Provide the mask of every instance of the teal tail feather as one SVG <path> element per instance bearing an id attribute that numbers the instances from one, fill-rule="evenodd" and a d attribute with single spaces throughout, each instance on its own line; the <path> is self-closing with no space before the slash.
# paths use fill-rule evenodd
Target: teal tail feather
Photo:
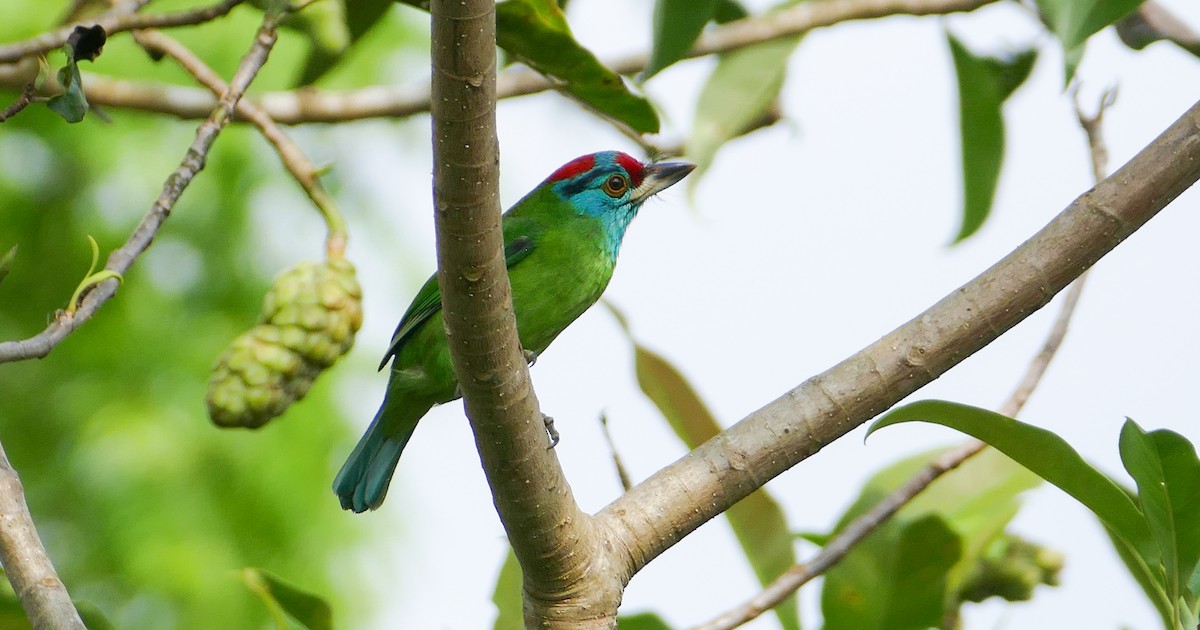
<path id="1" fill-rule="evenodd" d="M 420 418 L 428 411 L 428 407 L 415 409 L 396 408 L 404 405 L 390 405 L 386 398 L 370 426 L 344 464 L 335 478 L 333 488 L 339 499 L 342 508 L 357 513 L 377 509 L 383 502 L 401 454 L 414 431 Z"/>

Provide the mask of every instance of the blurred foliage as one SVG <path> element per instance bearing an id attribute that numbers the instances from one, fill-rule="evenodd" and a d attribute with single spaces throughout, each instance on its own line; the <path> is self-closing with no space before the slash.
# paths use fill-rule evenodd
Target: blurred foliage
<path id="1" fill-rule="evenodd" d="M 244 566 L 261 567 L 335 604 L 338 625 L 352 627 L 372 610 L 353 571 L 338 570 L 338 561 L 370 532 L 363 522 L 344 515 L 328 488 L 336 465 L 354 436 L 340 420 L 332 399 L 346 368 L 331 371 L 280 423 L 260 432 L 224 432 L 210 425 L 204 410 L 205 385 L 215 358 L 228 342 L 253 323 L 272 274 L 290 261 L 263 263 L 262 230 L 274 230 L 250 202 L 269 186 L 293 185 L 264 141 L 250 127 L 232 126 L 218 140 L 206 164 L 114 298 L 43 360 L 0 364 L 0 437 L 25 486 L 28 502 L 46 544 L 74 598 L 94 603 L 117 628 L 253 628 L 268 625 L 270 614 L 238 578 Z M 40 332 L 70 296 L 89 260 L 84 235 L 94 235 L 104 253 L 119 247 L 146 212 L 193 137 L 196 123 L 121 111 L 107 111 L 111 124 L 93 116 L 71 127 L 46 107 L 31 106 L 0 127 L 0 244 L 20 246 L 19 258 L 0 288 L 0 340 L 25 338 Z M 251 7 L 238 7 L 226 18 L 204 25 L 170 31 L 227 78 L 249 46 L 262 15 Z M 387 68 L 377 55 L 423 44 L 392 11 L 325 79 L 345 85 L 382 82 Z M 195 85 L 171 60 L 155 62 L 126 35 L 114 36 L 88 72 Z M 309 47 L 300 34 L 286 31 L 253 90 L 286 88 L 301 71 Z M 0 41 L 13 41 L 42 32 L 67 10 L 27 0 L 6 8 Z M 165 0 L 153 3 L 155 12 L 211 4 Z M 296 259 L 321 248 L 319 242 L 297 244 Z M 292 209 L 300 219 L 315 210 L 300 205 Z M 50 66 L 62 66 L 62 53 L 51 52 Z M 9 103 L 17 94 L 0 90 L 0 99 Z"/>
<path id="2" fill-rule="evenodd" d="M 1006 538 L 1005 528 L 1019 510 L 1019 494 L 1041 483 L 1037 476 L 999 452 L 988 449 L 939 477 L 849 552 L 845 558 L 826 573 L 821 599 L 826 628 L 924 628 L 938 625 L 944 617 L 957 615 L 964 583 L 978 574 L 980 563 L 992 557 L 989 553 L 997 539 Z M 842 516 L 831 535 L 840 532 L 945 452 L 938 451 L 905 458 L 878 471 L 864 485 L 860 495 Z"/>
<path id="3" fill-rule="evenodd" d="M 604 303 L 617 320 L 634 349 L 636 379 L 642 391 L 654 404 L 679 438 L 690 451 L 719 434 L 722 428 L 696 390 L 681 372 L 665 358 L 649 350 L 635 339 L 625 315 L 609 302 Z M 767 586 L 797 561 L 791 532 L 783 509 L 765 487 L 760 487 L 726 510 L 725 514 L 748 562 L 762 585 Z M 793 594 L 773 608 L 783 630 L 800 630 L 798 602 Z"/>
<path id="4" fill-rule="evenodd" d="M 1073 447 L 1053 432 L 986 410 L 958 403 L 926 399 L 894 409 L 872 423 L 869 433 L 894 424 L 915 421 L 931 422 L 959 430 L 985 442 L 1076 499 L 1095 514 L 1105 528 L 1120 558 L 1162 617 L 1164 629 L 1197 628 L 1197 611 L 1200 607 L 1200 481 L 1200 461 L 1192 444 L 1184 437 L 1167 429 L 1147 432 L 1128 418 L 1118 441 L 1123 466 L 1138 485 L 1136 494 L 1088 463 Z"/>

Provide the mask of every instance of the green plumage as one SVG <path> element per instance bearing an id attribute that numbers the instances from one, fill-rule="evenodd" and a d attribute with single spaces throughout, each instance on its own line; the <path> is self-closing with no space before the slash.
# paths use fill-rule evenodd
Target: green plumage
<path id="1" fill-rule="evenodd" d="M 583 157 L 567 164 L 516 204 L 502 217 L 505 251 L 520 342 L 525 350 L 540 354 L 572 322 L 597 301 L 610 280 L 625 227 L 644 199 L 683 178 L 692 165 L 678 162 L 644 166 L 624 154 L 606 152 Z M 382 364 L 392 361 L 386 396 L 376 417 L 333 482 L 343 508 L 360 512 L 380 506 L 400 455 L 420 420 L 432 406 L 458 398 L 457 384 L 443 327 L 440 294 L 435 274 L 424 284 L 400 322 Z"/>

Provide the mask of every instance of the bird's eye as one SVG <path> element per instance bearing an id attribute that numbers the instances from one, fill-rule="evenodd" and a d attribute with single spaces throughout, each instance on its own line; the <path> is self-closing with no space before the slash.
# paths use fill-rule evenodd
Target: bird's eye
<path id="1" fill-rule="evenodd" d="M 622 196 L 628 188 L 628 183 L 624 176 L 618 175 L 612 175 L 603 183 L 603 190 L 609 195 L 614 198 Z"/>

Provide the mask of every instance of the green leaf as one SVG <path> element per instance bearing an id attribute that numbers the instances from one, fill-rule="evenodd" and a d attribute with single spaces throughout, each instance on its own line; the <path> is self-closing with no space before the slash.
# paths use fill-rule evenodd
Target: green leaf
<path id="1" fill-rule="evenodd" d="M 721 432 L 721 427 L 691 385 L 676 368 L 665 359 L 636 343 L 633 339 L 624 316 L 614 307 L 606 302 L 633 343 L 635 351 L 635 365 L 638 382 L 642 390 L 658 408 L 687 447 L 693 449 Z M 761 584 L 768 584 L 796 562 L 793 540 L 781 506 L 761 487 L 729 508 L 725 514 L 750 564 Z M 799 630 L 799 615 L 796 600 L 793 595 L 776 607 L 775 611 L 784 630 Z"/>
<path id="2" fill-rule="evenodd" d="M 1143 515 L 1128 494 L 1114 481 L 1088 464 L 1069 444 L 1053 433 L 984 409 L 945 401 L 926 400 L 896 408 L 874 422 L 869 430 L 868 435 L 884 427 L 908 421 L 925 421 L 947 426 L 971 435 L 999 450 L 1084 504 L 1150 567 L 1157 566 L 1161 560 Z"/>
<path id="3" fill-rule="evenodd" d="M 721 429 L 715 418 L 683 375 L 662 357 L 635 343 L 635 355 L 637 379 L 642 390 L 655 404 L 687 447 L 693 449 L 720 433 Z M 760 488 L 729 508 L 725 513 L 738 540 L 761 584 L 767 585 L 796 562 L 792 538 L 782 508 L 764 489 Z M 774 609 L 785 630 L 799 630 L 798 610 L 794 595 Z"/>
<path id="4" fill-rule="evenodd" d="M 10 272 L 14 263 L 18 248 L 16 244 L 2 256 L 0 256 L 0 282 L 1 284 Z"/>
<path id="5" fill-rule="evenodd" d="M 671 630 L 669 625 L 656 614 L 648 612 L 643 612 L 630 615 L 623 615 L 618 617 L 617 624 L 617 630 Z"/>
<path id="6" fill-rule="evenodd" d="M 943 613 L 948 571 L 961 557 L 961 539 L 941 517 L 930 514 L 914 521 L 899 523 L 897 527 L 882 528 L 863 540 L 853 552 L 826 574 L 821 603 L 825 630 L 922 630 L 940 625 Z"/>
<path id="7" fill-rule="evenodd" d="M 559 6 L 551 0 L 506 0 L 496 5 L 497 33 L 498 45 L 514 57 L 541 73 L 562 82 L 561 89 L 596 110 L 626 124 L 639 133 L 658 133 L 659 119 L 652 105 L 645 98 L 632 93 L 619 75 L 606 67 L 589 51 L 576 41 Z"/>
<path id="8" fill-rule="evenodd" d="M 1161 581 L 1161 574 L 1147 565 L 1144 559 L 1124 541 L 1117 536 L 1110 527 L 1104 526 L 1104 531 L 1108 536 L 1116 552 L 1128 570 L 1160 615 L 1166 629 L 1174 630 L 1174 620 L 1175 612 L 1173 603 L 1168 600 Z"/>
<path id="9" fill-rule="evenodd" d="M 83 91 L 79 70 L 73 52 L 68 52 L 67 65 L 60 69 L 58 73 L 59 82 L 63 85 L 64 92 L 48 99 L 47 105 L 51 110 L 57 113 L 69 123 L 76 123 L 82 121 L 89 107 Z M 63 51 L 70 50 L 66 45 Z"/>
<path id="10" fill-rule="evenodd" d="M 1083 43 L 1093 34 L 1133 12 L 1140 6 L 1143 0 L 1035 0 L 1042 15 L 1052 30 L 1062 43 L 1064 50 L 1072 49 Z"/>
<path id="11" fill-rule="evenodd" d="M 685 155 L 697 165 L 696 172 L 689 179 L 689 190 L 693 191 L 700 180 L 699 176 L 711 166 L 717 152 L 725 143 L 747 132 L 763 117 L 778 98 L 786 75 L 787 62 L 800 40 L 798 36 L 777 39 L 721 55 L 717 65 L 705 84 L 699 97 L 692 130 L 685 147 Z"/>
<path id="12" fill-rule="evenodd" d="M 1151 533 L 1162 555 L 1167 595 L 1173 603 L 1184 597 L 1190 602 L 1195 602 L 1195 593 L 1191 591 L 1190 582 L 1200 560 L 1200 462 L 1191 443 L 1177 433 L 1162 430 L 1146 433 L 1133 420 L 1127 420 L 1121 431 L 1120 452 L 1124 466 L 1137 483 L 1140 503 Z M 1194 605 L 1190 603 L 1183 608 L 1189 609 Z"/>
<path id="13" fill-rule="evenodd" d="M 653 17 L 653 44 L 648 63 L 638 79 L 644 82 L 663 69 L 682 59 L 695 42 L 706 24 L 714 17 L 717 6 L 717 0 L 657 0 Z"/>
<path id="14" fill-rule="evenodd" d="M 1074 48 L 1068 49 L 1064 51 L 1064 87 L 1070 85 L 1073 80 L 1079 66 L 1085 53 L 1086 47 L 1086 42 Z"/>
<path id="15" fill-rule="evenodd" d="M 332 626 L 332 609 L 325 600 L 301 589 L 263 569 L 247 567 L 240 572 L 242 580 L 246 587 L 261 599 L 270 612 L 280 630 L 285 630 L 290 627 L 288 620 L 293 620 L 309 630 L 330 630 Z"/>
<path id="16" fill-rule="evenodd" d="M 713 20 L 719 24 L 724 24 L 748 17 L 749 13 L 743 5 L 735 0 L 717 0 L 713 15 Z"/>
<path id="17" fill-rule="evenodd" d="M 1019 494 L 1040 484 L 1040 478 L 995 449 L 987 449 L 937 479 L 893 516 L 881 529 L 900 527 L 905 523 L 933 514 L 943 518 L 960 535 L 962 547 L 961 559 L 951 570 L 947 578 L 947 589 L 955 593 L 994 540 L 1003 534 L 1004 529 L 1019 510 Z M 904 459 L 878 472 L 867 481 L 859 497 L 845 513 L 835 528 L 835 534 L 910 479 L 934 459 L 943 455 L 946 449 Z"/>
<path id="18" fill-rule="evenodd" d="M 336 65 L 356 42 L 360 39 L 377 23 L 383 18 L 394 3 L 393 0 L 351 0 L 343 5 L 344 16 L 340 16 L 345 31 L 334 22 L 329 23 L 332 37 L 328 40 L 333 46 L 314 46 L 310 51 L 300 75 L 298 85 L 308 85 L 314 83 Z M 345 33 L 345 43 L 341 48 L 337 47 L 338 39 Z M 339 19 L 334 15 L 328 15 L 326 19 Z"/>
<path id="19" fill-rule="evenodd" d="M 498 615 L 492 630 L 524 630 L 525 626 L 523 616 L 523 575 L 518 561 L 513 550 L 509 547 L 508 553 L 499 573 L 493 595 L 493 603 L 497 606 Z"/>
<path id="20" fill-rule="evenodd" d="M 1030 49 L 1003 59 L 975 55 L 951 34 L 946 33 L 958 79 L 964 199 L 962 224 L 954 242 L 960 242 L 974 233 L 981 227 L 990 212 L 1003 161 L 1005 137 L 1002 104 L 1029 75 L 1036 57 L 1036 50 Z"/>

